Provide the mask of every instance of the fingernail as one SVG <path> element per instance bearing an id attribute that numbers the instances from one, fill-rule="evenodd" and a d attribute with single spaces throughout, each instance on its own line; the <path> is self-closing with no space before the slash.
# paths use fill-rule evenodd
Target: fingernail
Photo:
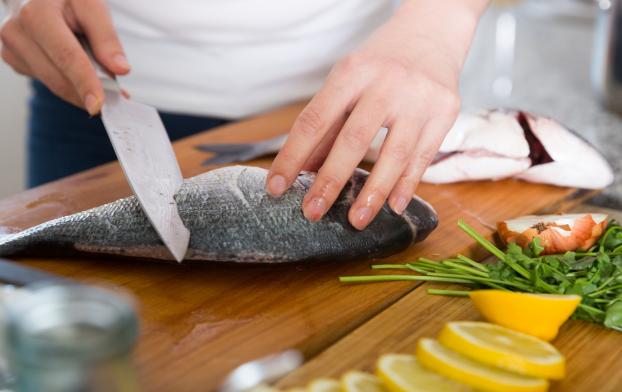
<path id="1" fill-rule="evenodd" d="M 124 69 L 129 70 L 131 67 L 125 55 L 121 54 L 118 54 L 114 56 L 113 60 L 117 66 L 118 66 Z"/>
<path id="2" fill-rule="evenodd" d="M 326 208 L 326 200 L 322 197 L 313 197 L 310 202 L 308 202 L 306 207 L 304 210 L 304 214 L 306 218 L 310 221 L 314 222 L 320 220 L 325 212 Z"/>
<path id="3" fill-rule="evenodd" d="M 268 192 L 273 196 L 281 196 L 286 190 L 287 185 L 284 177 L 280 175 L 275 175 L 270 178 L 268 185 Z"/>
<path id="4" fill-rule="evenodd" d="M 408 203 L 406 198 L 402 196 L 398 196 L 400 197 L 395 198 L 391 204 L 392 204 L 392 208 L 394 212 L 400 215 L 404 212 Z"/>
<path id="5" fill-rule="evenodd" d="M 89 93 L 86 97 L 84 103 L 85 107 L 87 111 L 91 116 L 95 116 L 99 111 L 99 101 L 95 95 Z"/>
<path id="6" fill-rule="evenodd" d="M 354 227 L 360 230 L 364 229 L 368 224 L 371 218 L 372 213 L 372 209 L 369 207 L 362 207 L 355 211 L 355 218 Z"/>

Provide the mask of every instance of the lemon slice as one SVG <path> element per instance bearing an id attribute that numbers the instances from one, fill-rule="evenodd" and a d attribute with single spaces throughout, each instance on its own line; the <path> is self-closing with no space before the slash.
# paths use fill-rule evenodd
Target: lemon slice
<path id="1" fill-rule="evenodd" d="M 560 327 L 572 314 L 581 301 L 581 297 L 577 295 L 558 295 L 522 293 L 497 290 L 476 290 L 470 292 L 470 297 L 475 307 L 488 321 L 522 332 L 538 337 L 544 340 L 549 341 L 555 338 Z"/>
<path id="2" fill-rule="evenodd" d="M 377 373 L 379 377 L 391 392 L 469 392 L 474 390 L 469 387 L 450 380 L 422 367 L 415 357 L 411 355 L 401 354 L 387 354 L 380 357 L 377 364 Z"/>
<path id="3" fill-rule="evenodd" d="M 346 392 L 387 392 L 381 380 L 376 376 L 366 373 L 358 371 L 350 371 L 342 376 L 341 380 L 342 390 Z"/>
<path id="4" fill-rule="evenodd" d="M 489 323 L 463 321 L 447 323 L 441 332 L 438 339 L 445 346 L 455 351 L 478 361 L 518 373 L 531 376 L 553 379 L 562 379 L 565 374 L 565 358 L 550 344 L 532 336 Z"/>
<path id="5" fill-rule="evenodd" d="M 340 382 L 336 380 L 327 378 L 320 378 L 314 380 L 309 384 L 307 388 L 307 392 L 340 392 L 342 391 Z"/>
<path id="6" fill-rule="evenodd" d="M 478 362 L 447 348 L 434 339 L 424 338 L 419 340 L 417 347 L 417 359 L 426 367 L 447 377 L 471 386 L 480 390 L 495 392 L 544 392 L 548 390 L 548 380 L 521 375 Z"/>

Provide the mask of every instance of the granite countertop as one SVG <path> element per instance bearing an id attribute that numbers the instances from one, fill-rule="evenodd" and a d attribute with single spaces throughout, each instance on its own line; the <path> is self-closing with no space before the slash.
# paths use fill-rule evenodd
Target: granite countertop
<path id="1" fill-rule="evenodd" d="M 617 174 L 622 165 L 622 115 L 606 111 L 596 99 L 590 78 L 590 70 L 592 58 L 592 44 L 594 36 L 595 8 L 590 8 L 579 17 L 564 17 L 538 16 L 519 6 L 512 8 L 491 7 L 481 22 L 463 73 L 461 85 L 464 110 L 494 107 L 518 108 L 552 117 L 574 130 L 596 146 L 612 165 L 616 174 L 615 182 L 600 195 L 592 199 L 591 203 L 611 208 L 622 209 L 622 177 Z M 492 92 L 492 83 L 495 77 L 494 54 L 495 21 L 502 11 L 510 12 L 516 17 L 516 42 L 514 63 L 512 72 L 513 84 L 512 94 L 506 99 L 496 98 Z"/>

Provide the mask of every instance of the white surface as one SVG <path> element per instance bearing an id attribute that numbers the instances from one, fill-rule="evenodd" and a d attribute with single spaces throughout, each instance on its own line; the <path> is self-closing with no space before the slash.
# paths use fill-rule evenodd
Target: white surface
<path id="1" fill-rule="evenodd" d="M 0 198 L 18 192 L 24 188 L 25 156 L 24 152 L 26 128 L 26 102 L 28 94 L 28 84 L 27 79 L 16 74 L 4 63 L 0 61 Z M 0 21 L 4 16 L 3 10 L 0 5 Z"/>
<path id="2" fill-rule="evenodd" d="M 360 44 L 374 30 L 393 14 L 394 0 L 277 0 L 263 1 L 237 0 L 186 0 L 180 3 L 167 0 L 108 0 L 114 21 L 132 68 L 130 75 L 120 79 L 120 83 L 135 99 L 168 112 L 235 118 L 256 114 L 299 100 L 308 98 L 319 89 L 333 64 Z"/>

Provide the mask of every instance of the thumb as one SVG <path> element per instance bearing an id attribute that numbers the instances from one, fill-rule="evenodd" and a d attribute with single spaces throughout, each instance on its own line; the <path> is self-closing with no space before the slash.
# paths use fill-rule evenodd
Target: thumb
<path id="1" fill-rule="evenodd" d="M 71 2 L 74 13 L 79 24 L 87 38 L 96 58 L 106 69 L 114 74 L 124 75 L 130 72 L 130 65 L 126 57 L 113 25 L 108 8 L 103 0 L 75 0 Z"/>

